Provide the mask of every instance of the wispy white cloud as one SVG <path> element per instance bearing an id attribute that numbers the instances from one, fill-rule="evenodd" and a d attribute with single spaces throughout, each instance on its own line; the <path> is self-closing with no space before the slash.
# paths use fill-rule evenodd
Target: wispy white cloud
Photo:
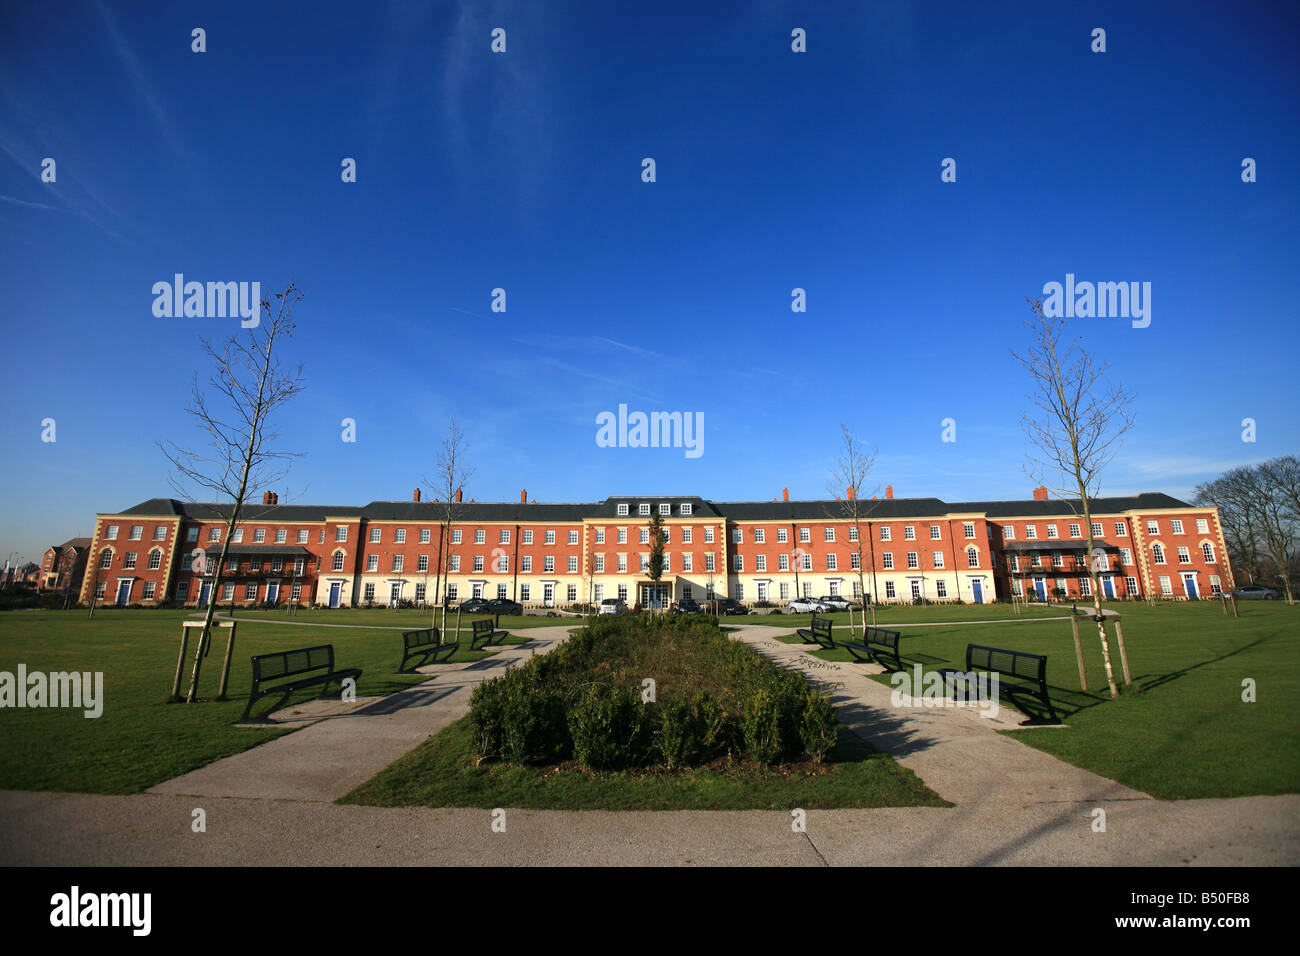
<path id="1" fill-rule="evenodd" d="M 6 195 L 0 194 L 0 201 L 8 202 L 22 206 L 57 211 L 65 211 L 58 207 L 49 205 L 43 203 L 26 201 Z"/>
<path id="2" fill-rule="evenodd" d="M 105 26 L 112 50 L 121 63 L 150 114 L 158 125 L 168 145 L 179 155 L 188 159 L 194 158 L 177 137 L 174 126 L 164 106 L 155 86 L 149 78 L 140 60 L 127 40 L 118 28 L 115 20 L 105 4 L 97 0 L 96 7 Z"/>

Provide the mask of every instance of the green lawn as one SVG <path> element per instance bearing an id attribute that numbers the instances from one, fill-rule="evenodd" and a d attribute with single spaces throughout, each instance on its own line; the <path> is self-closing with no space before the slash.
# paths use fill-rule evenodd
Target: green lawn
<path id="1" fill-rule="evenodd" d="M 1300 723 L 1293 714 L 1300 687 L 1300 610 L 1277 602 L 1242 602 L 1240 619 L 1223 616 L 1217 603 L 1120 604 L 1136 687 L 1116 701 L 1107 699 L 1096 635 L 1081 623 L 1090 692 L 1080 692 L 1068 621 L 1033 621 L 1067 613 L 1069 608 L 1030 608 L 1013 624 L 904 628 L 903 655 L 924 667 L 962 665 L 966 643 L 984 643 L 1049 655 L 1051 693 L 1069 727 L 1014 732 L 1023 742 L 1158 797 L 1168 799 L 1300 792 Z M 105 672 L 104 716 L 88 721 L 79 711 L 11 709 L 1 710 L 0 788 L 131 793 L 254 745 L 284 731 L 234 728 L 251 682 L 249 655 L 308 644 L 334 643 L 339 666 L 365 668 L 357 690 L 363 696 L 391 693 L 424 678 L 393 673 L 401 656 L 399 632 L 262 625 L 241 627 L 231 680 L 232 700 L 194 706 L 165 703 L 175 670 L 180 620 L 190 615 L 177 611 L 102 610 L 90 622 L 83 611 L 0 612 L 0 671 L 13 672 L 21 661 L 31 671 L 88 670 Z M 1011 618 L 1009 606 L 880 607 L 877 625 Z M 303 611 L 291 619 L 303 623 L 357 623 L 415 628 L 428 625 L 425 613 L 377 610 Z M 204 666 L 202 693 L 215 694 L 224 644 L 220 636 Z M 726 618 L 724 625 L 772 623 L 791 630 L 807 623 L 806 615 Z M 569 624 L 577 621 L 533 617 L 501 620 L 507 628 Z M 1242 679 L 1257 683 L 1257 703 L 1241 702 Z M 847 614 L 837 619 L 836 639 L 847 637 Z M 571 789 L 614 785 L 585 778 Z M 455 660 L 472 660 L 486 655 L 461 650 Z M 285 621 L 284 612 L 246 612 Z M 819 656 L 846 660 L 844 651 L 826 651 Z M 724 783 L 698 783 L 701 792 Z"/>
<path id="2" fill-rule="evenodd" d="M 400 632 L 328 627 L 246 625 L 239 627 L 229 686 L 230 700 L 192 705 L 166 703 L 175 672 L 181 620 L 195 616 L 182 610 L 102 610 L 90 621 L 84 611 L 16 611 L 0 613 L 0 671 L 15 672 L 20 662 L 32 671 L 103 671 L 105 700 L 102 716 L 88 720 L 80 710 L 7 708 L 0 712 L 4 741 L 0 748 L 0 788 L 131 794 L 286 732 L 232 727 L 242 712 L 251 683 L 250 655 L 324 643 L 334 644 L 336 666 L 364 668 L 356 690 L 359 697 L 389 694 L 428 678 L 395 673 L 402 649 Z M 311 623 L 377 624 L 409 628 L 428 626 L 429 616 L 411 610 L 302 611 L 290 618 L 283 612 L 238 612 L 238 616 Z M 203 665 L 200 696 L 216 695 L 226 636 L 219 632 Z M 564 624 L 566 619 L 502 618 L 502 626 L 513 629 L 544 624 Z M 464 643 L 451 660 L 474 661 L 491 654 L 468 651 L 469 617 L 464 619 Z M 187 690 L 194 646 L 192 639 L 181 691 Z M 315 694 L 304 690 L 298 699 L 309 699 Z M 506 643 L 523 643 L 520 636 Z"/>
<path id="3" fill-rule="evenodd" d="M 1277 602 L 1240 602 L 1240 618 L 1225 617 L 1218 603 L 1206 602 L 1161 604 L 1121 603 L 1107 605 L 1121 613 L 1134 683 L 1115 702 L 1109 699 L 1095 624 L 1079 621 L 1089 692 L 1081 692 L 1069 621 L 1034 621 L 1032 617 L 1068 615 L 1068 609 L 1029 609 L 1014 623 L 901 628 L 904 663 L 932 668 L 963 665 L 966 644 L 978 643 L 1047 655 L 1050 694 L 1068 729 L 1011 731 L 1018 739 L 1075 764 L 1166 800 L 1300 792 L 1300 723 L 1294 714 L 1300 689 L 1300 610 Z M 991 621 L 1013 617 L 1006 605 L 878 608 L 877 626 L 963 620 Z M 1256 703 L 1242 702 L 1242 681 L 1248 677 L 1256 682 Z M 849 652 L 838 649 L 810 652 L 827 660 L 850 661 Z M 838 614 L 834 637 L 848 640 L 847 614 Z M 782 627 L 806 626 L 807 616 L 781 617 Z M 1112 629 L 1112 649 L 1117 679 L 1122 679 Z M 747 623 L 764 623 L 753 617 L 733 619 Z M 780 640 L 800 643 L 792 633 Z"/>
<path id="4" fill-rule="evenodd" d="M 919 778 L 844 729 L 822 766 L 698 768 L 652 774 L 640 772 L 595 772 L 569 767 L 508 766 L 495 763 L 477 767 L 472 754 L 470 717 L 462 718 L 403 757 L 338 802 L 392 807 L 407 806 L 589 810 L 709 810 L 872 807 L 897 806 L 951 806 L 925 787 Z"/>

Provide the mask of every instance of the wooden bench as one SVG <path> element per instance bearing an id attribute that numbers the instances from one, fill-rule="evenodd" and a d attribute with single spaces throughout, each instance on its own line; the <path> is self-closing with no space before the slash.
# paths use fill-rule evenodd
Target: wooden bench
<path id="1" fill-rule="evenodd" d="M 360 677 L 362 669 L 334 670 L 334 650 L 332 645 L 319 646 L 253 656 L 251 660 L 253 669 L 253 683 L 248 703 L 240 722 L 246 721 L 254 704 L 262 698 L 276 694 L 282 694 L 281 699 L 268 713 L 281 709 L 295 691 L 319 684 L 323 686 L 318 699 L 323 699 L 330 683 Z M 266 682 L 292 677 L 289 682 L 266 688 Z"/>
<path id="2" fill-rule="evenodd" d="M 863 643 L 845 643 L 841 646 L 845 646 L 857 662 L 876 662 L 892 670 L 900 670 L 904 667 L 899 652 L 900 632 L 879 628 L 872 626 L 865 629 Z M 892 658 L 892 664 L 881 660 L 882 657 Z"/>
<path id="3" fill-rule="evenodd" d="M 473 620 L 470 646 L 471 650 L 479 650 L 495 644 L 500 644 L 509 633 L 503 630 L 497 630 L 494 620 L 490 618 Z"/>
<path id="4" fill-rule="evenodd" d="M 811 620 L 809 628 L 797 630 L 797 634 L 806 644 L 815 644 L 825 648 L 831 648 L 835 647 L 832 631 L 832 621 L 828 618 L 822 618 L 814 615 Z"/>
<path id="5" fill-rule="evenodd" d="M 456 642 L 442 644 L 438 627 L 402 632 L 404 650 L 398 673 L 406 672 L 407 661 L 417 657 L 421 658 L 420 663 L 412 665 L 411 671 L 430 662 L 436 663 L 448 661 L 459 646 Z"/>
<path id="6" fill-rule="evenodd" d="M 1033 683 L 1007 683 L 999 679 L 999 688 L 1015 705 L 1018 697 L 1027 697 L 1045 707 L 1052 723 L 1060 723 L 1049 696 L 1046 680 L 1047 656 L 1039 655 L 981 645 L 971 645 L 967 647 L 965 660 L 966 674 L 982 671 Z M 948 676 L 963 673 L 950 669 L 941 669 L 940 673 L 945 674 L 945 681 L 952 684 L 956 678 Z M 1039 720 L 1031 710 L 1016 705 L 1034 720 Z"/>

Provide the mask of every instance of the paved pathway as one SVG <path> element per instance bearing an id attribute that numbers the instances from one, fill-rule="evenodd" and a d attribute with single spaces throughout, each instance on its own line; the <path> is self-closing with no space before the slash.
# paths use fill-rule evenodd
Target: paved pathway
<path id="1" fill-rule="evenodd" d="M 353 712 L 329 718 L 155 786 L 146 792 L 154 794 L 257 798 L 330 802 L 347 794 L 426 739 L 468 713 L 470 696 L 475 686 L 536 653 L 546 653 L 568 638 L 568 627 L 541 627 L 518 630 L 517 636 L 528 636 L 528 645 L 505 645 L 491 656 L 470 664 L 432 665 L 421 670 L 435 675 L 431 681 L 400 691 Z"/>
<path id="2" fill-rule="evenodd" d="M 783 665 L 797 668 L 828 687 L 846 724 L 909 768 L 955 807 L 807 811 L 807 832 L 793 833 L 788 813 L 768 811 L 587 812 L 506 810 L 506 832 L 493 832 L 488 810 L 357 807 L 330 803 L 465 712 L 473 685 L 534 651 L 545 653 L 565 638 L 566 627 L 529 629 L 534 646 L 508 647 L 478 665 L 433 665 L 434 679 L 354 712 L 326 720 L 132 796 L 0 792 L 0 863 L 72 865 L 422 864 L 643 865 L 985 865 L 989 864 L 1296 865 L 1300 862 L 1300 795 L 1163 803 L 995 733 L 1018 719 L 1007 709 L 994 721 L 967 710 L 891 708 L 889 687 L 868 679 L 865 666 L 812 659 L 801 647 L 772 640 L 772 627 L 742 624 L 734 635 Z M 194 833 L 191 826 L 195 807 L 206 811 L 207 832 Z M 1096 808 L 1106 810 L 1106 833 L 1092 829 Z"/>

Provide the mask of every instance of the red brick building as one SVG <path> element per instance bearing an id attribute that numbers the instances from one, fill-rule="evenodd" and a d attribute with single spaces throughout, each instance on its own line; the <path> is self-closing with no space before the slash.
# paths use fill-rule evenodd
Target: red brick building
<path id="1" fill-rule="evenodd" d="M 75 596 L 80 594 L 91 538 L 79 537 L 46 549 L 40 568 L 37 588 L 42 591 L 67 592 Z"/>
<path id="2" fill-rule="evenodd" d="M 689 495 L 612 497 L 597 503 L 536 503 L 522 493 L 518 503 L 460 502 L 444 549 L 441 534 L 446 505 L 435 501 L 375 501 L 363 506 L 279 505 L 273 493 L 245 509 L 231 541 L 219 601 L 245 605 L 296 602 L 334 607 L 503 596 L 529 606 L 556 607 L 620 596 L 634 605 L 649 599 L 649 519 L 655 513 L 663 519 L 666 566 L 659 585 L 663 600 L 731 596 L 749 603 L 784 603 L 797 596 L 870 595 L 876 602 L 955 601 L 982 603 L 1018 596 L 1033 599 L 1089 596 L 1087 532 L 1073 502 L 1049 499 L 1042 488 L 1031 499 L 948 503 L 936 498 L 894 498 L 890 487 L 884 499 L 858 502 L 858 521 L 850 520 L 847 501 L 774 499 L 769 502 L 715 502 Z M 1199 599 L 1232 588 L 1232 577 L 1216 509 L 1196 507 L 1161 493 L 1093 500 L 1092 515 L 1104 598 Z M 156 497 L 116 514 L 99 514 L 80 597 L 121 604 L 199 603 L 209 599 L 213 576 L 192 570 L 196 549 L 214 563 L 221 553 L 229 505 L 187 503 Z"/>

